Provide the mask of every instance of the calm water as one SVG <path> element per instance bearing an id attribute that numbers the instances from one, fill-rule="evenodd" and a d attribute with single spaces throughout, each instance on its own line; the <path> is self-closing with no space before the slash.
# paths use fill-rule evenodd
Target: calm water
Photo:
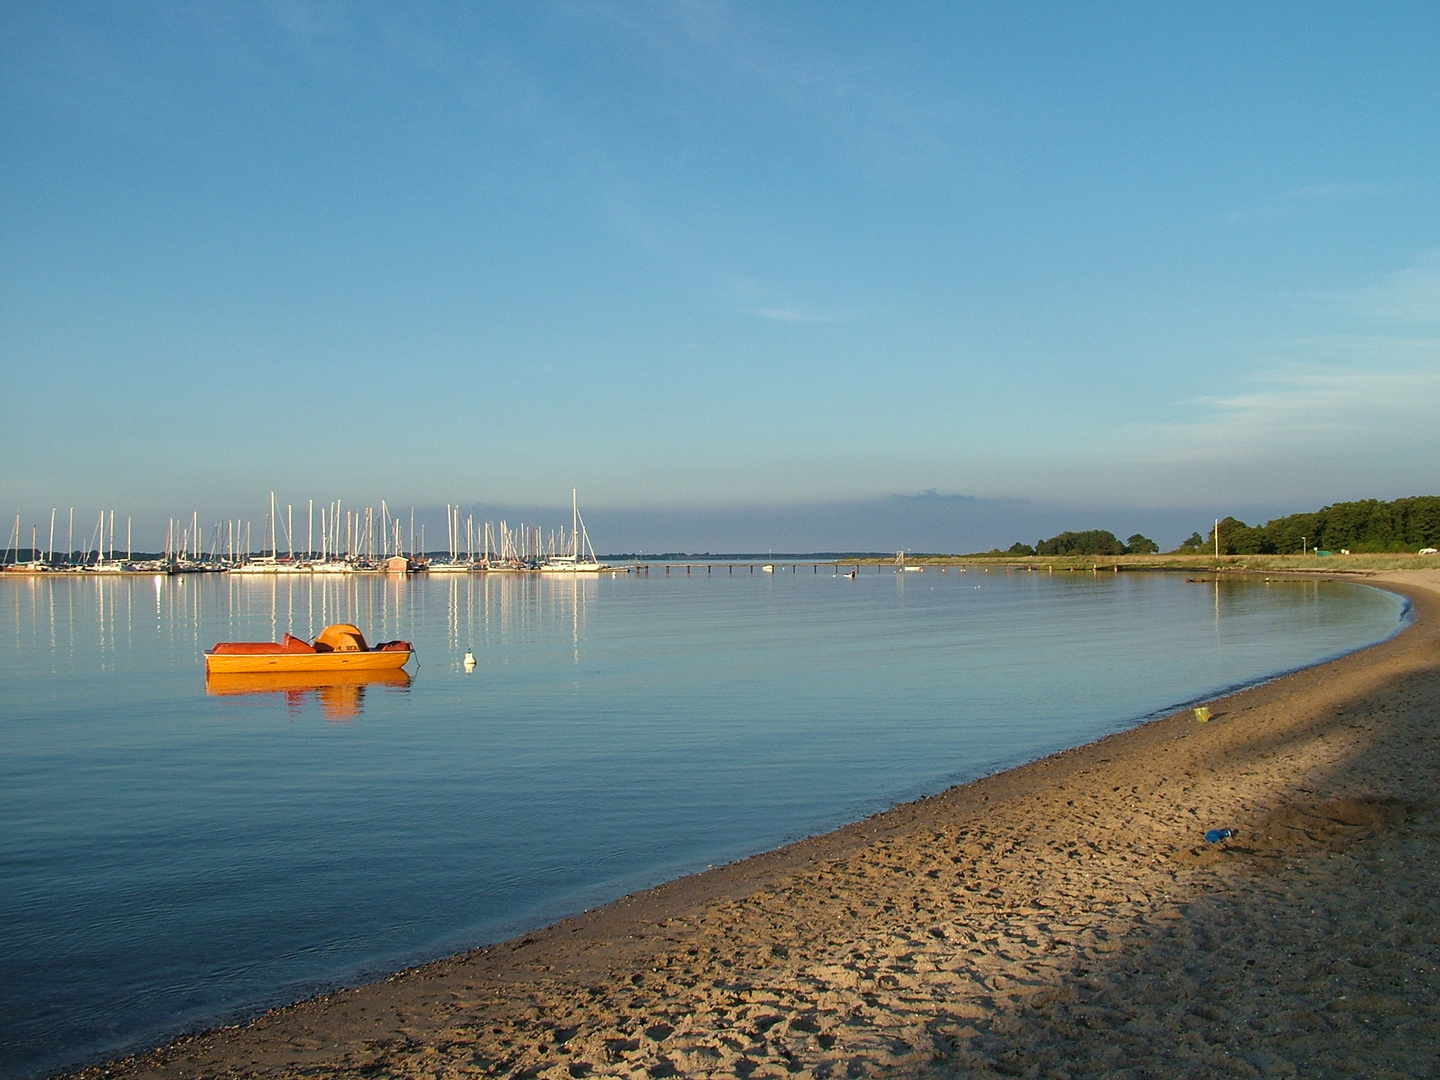
<path id="1" fill-rule="evenodd" d="M 35 1076 L 513 933 L 644 886 L 834 827 L 907 799 L 1120 729 L 1159 711 L 1388 637 L 1407 615 L 1399 597 L 1358 585 L 1308 582 L 1189 584 L 1174 575 L 868 574 L 851 579 L 801 572 L 566 579 L 500 576 L 417 579 L 29 578 L 0 580 L 0 1073 Z M 200 652 L 218 640 L 313 636 L 332 621 L 356 621 L 372 640 L 406 637 L 418 644 L 420 665 L 410 684 L 207 695 Z M 479 665 L 467 675 L 459 661 L 470 645 Z"/>

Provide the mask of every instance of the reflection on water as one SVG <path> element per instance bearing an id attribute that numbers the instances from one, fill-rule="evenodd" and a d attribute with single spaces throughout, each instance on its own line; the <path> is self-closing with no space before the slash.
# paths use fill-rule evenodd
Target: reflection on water
<path id="1" fill-rule="evenodd" d="M 524 644 L 559 629 L 569 640 L 575 661 L 586 630 L 588 608 L 600 587 L 597 576 L 495 573 L 438 576 L 430 580 L 394 575 L 65 575 L 7 576 L 0 602 L 10 609 L 16 643 L 31 649 L 41 648 L 52 658 L 83 665 L 89 673 L 130 670 L 134 656 L 162 648 L 168 658 L 200 653 L 222 640 L 278 640 L 287 632 L 310 641 L 326 626 L 338 622 L 355 623 L 371 642 L 411 637 L 415 626 L 430 626 L 442 605 L 445 631 L 441 661 L 452 667 L 463 651 Z"/>
<path id="2" fill-rule="evenodd" d="M 1402 609 L 1394 596 L 1351 584 L 1224 581 L 1199 586 L 1156 574 L 861 573 L 856 579 L 778 567 L 775 574 L 568 576 L 510 575 L 49 576 L 0 578 L 0 1078 L 47 1072 L 500 937 L 696 868 L 733 859 L 1124 726 L 1148 714 L 1380 639 L 1395 630 Z M 413 641 L 412 673 L 204 677 L 203 651 L 221 641 L 314 638 L 327 624 L 355 623 L 369 640 Z"/>
<path id="3" fill-rule="evenodd" d="M 410 688 L 410 675 L 403 669 L 386 669 L 377 671 L 308 673 L 300 672 L 229 673 L 206 673 L 205 692 L 213 696 L 231 696 L 265 694 L 284 694 L 288 709 L 298 710 L 310 695 L 314 695 L 326 720 L 347 721 L 360 715 L 367 686 L 402 690 Z"/>

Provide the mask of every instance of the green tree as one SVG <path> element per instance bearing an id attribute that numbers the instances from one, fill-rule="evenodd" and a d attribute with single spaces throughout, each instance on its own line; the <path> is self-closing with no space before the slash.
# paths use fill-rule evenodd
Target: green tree
<path id="1" fill-rule="evenodd" d="M 1154 541 L 1138 533 L 1129 537 L 1125 544 L 1126 553 L 1133 554 L 1155 554 L 1159 552 L 1159 545 Z"/>
<path id="2" fill-rule="evenodd" d="M 1219 523 L 1220 554 L 1297 554 L 1304 550 L 1323 549 L 1362 552 L 1398 552 L 1440 545 L 1440 496 L 1416 496 L 1387 502 L 1371 499 L 1331 504 L 1318 511 L 1288 515 L 1253 528 L 1231 516 Z M 1214 530 L 1207 541 L 1195 534 L 1177 548 L 1177 553 L 1214 550 Z"/>
<path id="3" fill-rule="evenodd" d="M 1216 551 L 1216 533 L 1219 537 L 1218 548 L 1219 554 L 1227 555 L 1268 553 L 1263 549 L 1267 546 L 1263 530 L 1252 528 L 1232 516 L 1228 516 L 1213 527 L 1206 546 L 1209 551 Z"/>
<path id="4" fill-rule="evenodd" d="M 1030 545 L 1021 542 L 1017 542 L 1008 549 L 1009 554 L 1020 556 L 1031 556 L 1036 554 L 1036 549 Z"/>
<path id="5" fill-rule="evenodd" d="M 1109 530 L 1089 530 L 1080 532 L 1070 531 L 1064 532 L 1047 540 L 1040 541 L 1036 546 L 1036 553 L 1042 555 L 1116 555 L 1123 554 L 1125 550 L 1124 545 Z"/>
<path id="6" fill-rule="evenodd" d="M 1316 512 L 1295 514 L 1271 520 L 1254 531 L 1260 535 L 1258 550 L 1262 553 L 1298 553 L 1307 548 L 1338 550 L 1343 548 L 1359 552 L 1387 552 L 1413 550 L 1440 542 L 1440 496 L 1418 496 L 1387 502 L 1372 499 L 1332 504 Z M 1222 549 L 1227 541 L 1222 527 Z"/>

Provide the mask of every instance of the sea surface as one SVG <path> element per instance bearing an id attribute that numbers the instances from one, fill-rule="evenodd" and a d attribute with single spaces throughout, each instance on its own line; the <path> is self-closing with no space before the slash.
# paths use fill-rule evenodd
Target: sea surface
<path id="1" fill-rule="evenodd" d="M 0 580 L 0 1076 L 41 1076 L 510 935 L 640 888 L 830 829 L 904 801 L 1108 734 L 1185 704 L 1387 638 L 1405 622 L 1409 608 L 1396 595 L 1350 583 L 1252 580 L 1192 583 L 1177 575 L 861 570 L 855 579 L 781 562 L 773 575 L 741 566 L 573 579 L 516 575 L 411 577 L 8 577 Z M 316 688 L 206 684 L 201 651 L 219 641 L 311 637 L 336 620 L 358 623 L 371 641 L 410 638 L 419 650 L 408 682 Z"/>

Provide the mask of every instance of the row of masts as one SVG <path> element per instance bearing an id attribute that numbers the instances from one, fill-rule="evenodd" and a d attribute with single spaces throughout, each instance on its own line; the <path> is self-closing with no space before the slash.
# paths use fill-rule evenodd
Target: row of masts
<path id="1" fill-rule="evenodd" d="M 271 491 L 269 509 L 260 525 L 261 549 L 254 548 L 252 522 L 229 518 L 202 530 L 197 510 L 188 518 L 169 518 L 160 557 L 134 559 L 132 518 L 124 517 L 124 556 L 117 554 L 116 511 L 101 511 L 85 548 L 75 548 L 75 510 L 69 508 L 65 551 L 57 555 L 55 540 L 59 508 L 51 510 L 47 545 L 40 547 L 39 524 L 33 524 L 27 569 L 92 569 L 179 570 L 299 568 L 375 569 L 403 559 L 407 568 L 534 569 L 549 564 L 595 564 L 595 556 L 572 493 L 572 528 L 546 531 L 531 523 L 511 528 L 505 520 L 478 522 L 458 504 L 446 504 L 448 561 L 428 557 L 424 523 L 417 525 L 413 506 L 407 523 L 382 500 L 379 507 L 347 508 L 339 499 L 317 507 L 313 499 L 307 501 L 303 546 L 296 525 L 293 503 L 280 507 Z M 22 523 L 17 513 L 3 564 L 20 568 Z"/>
<path id="2" fill-rule="evenodd" d="M 503 519 L 496 526 L 488 522 L 476 523 L 473 514 L 462 517 L 462 508 L 457 504 L 446 504 L 449 565 L 483 564 L 492 565 L 534 566 L 579 561 L 595 562 L 595 554 L 578 513 L 578 506 L 572 507 L 572 529 L 567 533 L 563 525 L 547 534 L 535 525 L 523 525 L 511 530 Z"/>
<path id="3" fill-rule="evenodd" d="M 49 568 L 102 567 L 121 562 L 116 553 L 116 516 L 113 510 L 100 512 L 86 546 L 82 550 L 75 547 L 75 512 L 73 506 L 68 512 L 66 527 L 66 549 L 62 554 L 56 551 L 58 508 L 51 509 L 47 543 L 42 549 L 39 540 L 39 525 L 32 523 L 28 567 L 38 569 Z M 16 565 L 20 563 L 21 546 L 21 515 L 17 513 L 1 565 Z M 132 560 L 132 518 L 126 517 L 125 522 L 125 561 Z"/>

